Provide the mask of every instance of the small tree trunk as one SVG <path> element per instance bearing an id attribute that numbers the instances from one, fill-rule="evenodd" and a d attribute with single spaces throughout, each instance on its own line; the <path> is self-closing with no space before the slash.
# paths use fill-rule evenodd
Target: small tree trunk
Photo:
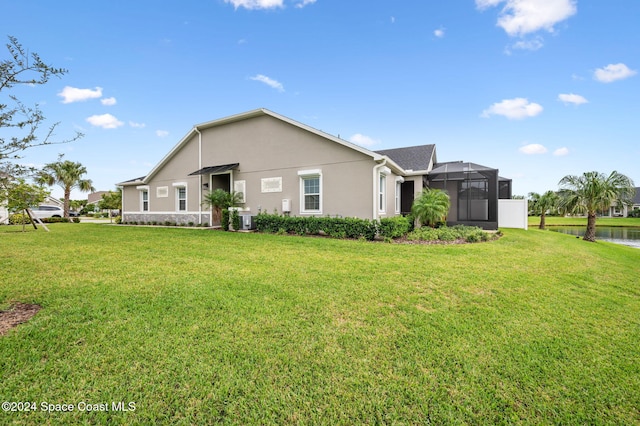
<path id="1" fill-rule="evenodd" d="M 70 196 L 71 188 L 69 187 L 65 187 L 64 195 L 63 208 L 63 217 L 68 218 L 69 218 L 69 214 Z"/>
<path id="2" fill-rule="evenodd" d="M 595 212 L 591 213 L 592 212 L 588 213 L 588 220 L 587 225 L 586 232 L 583 238 L 586 241 L 595 242 L 596 240 L 595 234 L 596 226 L 596 214 Z"/>
<path id="3" fill-rule="evenodd" d="M 544 230 L 546 225 L 546 221 L 545 223 L 546 216 L 545 213 L 542 213 L 540 217 L 539 229 Z"/>

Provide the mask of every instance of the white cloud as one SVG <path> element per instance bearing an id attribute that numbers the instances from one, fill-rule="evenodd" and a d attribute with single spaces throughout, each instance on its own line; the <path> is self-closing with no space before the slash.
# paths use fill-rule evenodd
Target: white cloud
<path id="1" fill-rule="evenodd" d="M 396 18 L 393 16 L 391 16 L 390 21 L 393 25 L 396 21 Z"/>
<path id="2" fill-rule="evenodd" d="M 258 9 L 263 9 L 280 8 L 284 7 L 283 0 L 225 0 L 225 2 L 233 5 L 235 9 L 242 7 L 249 10 Z"/>
<path id="3" fill-rule="evenodd" d="M 515 98 L 513 99 L 507 99 L 492 105 L 487 109 L 482 112 L 481 117 L 488 118 L 493 115 L 500 115 L 510 119 L 522 119 L 528 117 L 535 117 L 543 111 L 543 107 L 539 104 L 530 102 L 525 98 Z"/>
<path id="4" fill-rule="evenodd" d="M 594 74 L 594 78 L 599 81 L 605 83 L 609 83 L 614 81 L 628 78 L 637 74 L 638 71 L 632 70 L 622 63 L 616 64 L 610 64 L 602 68 L 596 69 Z"/>
<path id="5" fill-rule="evenodd" d="M 101 99 L 102 106 L 103 105 L 108 106 L 112 106 L 116 104 L 117 103 L 116 98 L 112 97 L 108 98 Z"/>
<path id="6" fill-rule="evenodd" d="M 434 30 L 434 35 L 438 38 L 443 38 L 445 35 L 445 30 L 443 28 L 439 28 L 439 29 Z"/>
<path id="7" fill-rule="evenodd" d="M 146 126 L 146 124 L 142 123 L 138 123 L 131 121 L 129 121 L 129 125 L 134 128 L 140 128 L 138 129 L 145 128 Z"/>
<path id="8" fill-rule="evenodd" d="M 169 132 L 164 130 L 157 130 L 156 133 L 157 136 L 161 138 L 164 138 L 168 136 L 169 134 Z"/>
<path id="9" fill-rule="evenodd" d="M 380 142 L 368 136 L 358 133 L 353 135 L 349 138 L 349 141 L 360 146 L 369 147 L 375 145 L 379 143 Z"/>
<path id="10" fill-rule="evenodd" d="M 285 91 L 283 86 L 281 83 L 266 76 L 261 74 L 249 78 L 252 80 L 261 82 L 281 92 Z"/>
<path id="11" fill-rule="evenodd" d="M 96 87 L 95 90 L 89 89 L 84 89 L 76 88 L 69 86 L 65 86 L 61 92 L 57 95 L 63 98 L 62 103 L 66 104 L 69 103 L 84 101 L 88 100 L 102 97 L 102 87 Z"/>
<path id="12" fill-rule="evenodd" d="M 519 150 L 519 151 L 527 155 L 543 154 L 547 152 L 547 148 L 540 144 L 530 144 L 522 146 Z"/>
<path id="13" fill-rule="evenodd" d="M 510 49 L 535 51 L 541 49 L 544 45 L 542 37 L 538 36 L 528 40 L 521 40 L 516 42 L 507 49 L 507 53 L 510 53 Z"/>
<path id="14" fill-rule="evenodd" d="M 554 156 L 564 156 L 569 154 L 569 149 L 565 147 L 561 147 L 563 148 L 556 149 L 553 153 Z"/>
<path id="15" fill-rule="evenodd" d="M 558 100 L 563 102 L 566 104 L 570 104 L 579 105 L 583 104 L 588 103 L 587 99 L 580 95 L 572 94 L 559 94 L 558 99 Z"/>
<path id="16" fill-rule="evenodd" d="M 308 5 L 313 4 L 317 1 L 315 0 L 302 0 L 301 2 L 297 3 L 295 7 L 298 8 L 302 8 Z"/>
<path id="17" fill-rule="evenodd" d="M 569 18 L 577 12 L 577 0 L 476 0 L 476 6 L 482 10 L 505 3 L 498 17 L 497 25 L 502 28 L 511 36 L 520 36 L 535 32 L 543 29 L 553 33 L 555 25 Z"/>
<path id="18" fill-rule="evenodd" d="M 86 121 L 93 125 L 97 127 L 101 127 L 105 129 L 114 129 L 123 125 L 124 123 L 118 120 L 117 118 L 110 114 L 105 114 L 101 115 L 94 115 L 87 118 Z"/>

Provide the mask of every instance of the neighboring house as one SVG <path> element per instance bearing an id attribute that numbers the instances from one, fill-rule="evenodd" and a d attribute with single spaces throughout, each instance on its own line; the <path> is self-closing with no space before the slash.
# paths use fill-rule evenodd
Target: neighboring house
<path id="1" fill-rule="evenodd" d="M 103 195 L 108 193 L 108 191 L 99 191 L 88 194 L 87 203 L 87 205 L 91 204 L 95 206 L 95 211 L 99 210 L 98 208 L 98 204 L 102 199 Z"/>
<path id="2" fill-rule="evenodd" d="M 301 216 L 336 216 L 375 219 L 408 213 L 415 198 L 427 186 L 448 189 L 452 207 L 448 220 L 450 224 L 460 223 L 478 225 L 488 229 L 496 229 L 498 225 L 498 197 L 511 198 L 511 180 L 498 178 L 498 170 L 470 163 L 437 163 L 435 145 L 425 145 L 374 152 L 265 109 L 259 109 L 197 125 L 191 129 L 164 158 L 146 176 L 119 183 L 123 190 L 123 221 L 195 223 L 212 223 L 212 213 L 202 204 L 205 193 L 219 188 L 243 193 L 240 215 L 255 215 L 261 212 L 275 212 Z"/>
<path id="3" fill-rule="evenodd" d="M 49 195 L 50 196 L 46 196 L 44 201 L 39 204 L 46 205 L 52 205 L 60 207 L 64 207 L 64 202 L 61 200 L 53 197 Z"/>
<path id="4" fill-rule="evenodd" d="M 631 205 L 626 205 L 618 206 L 615 202 L 609 207 L 608 211 L 603 212 L 603 216 L 612 217 L 627 217 L 629 213 L 635 209 L 640 209 L 640 187 L 635 187 L 635 195 Z"/>

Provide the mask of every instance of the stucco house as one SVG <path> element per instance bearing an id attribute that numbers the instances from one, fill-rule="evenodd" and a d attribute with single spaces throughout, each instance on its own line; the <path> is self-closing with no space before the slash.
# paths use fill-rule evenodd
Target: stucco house
<path id="1" fill-rule="evenodd" d="M 487 229 L 497 229 L 498 197 L 511 198 L 511 180 L 498 178 L 498 170 L 469 163 L 437 163 L 435 144 L 378 151 L 372 151 L 265 109 L 259 109 L 194 126 L 156 166 L 145 176 L 118 183 L 123 191 L 123 221 L 158 222 L 170 221 L 180 223 L 212 224 L 212 214 L 202 203 L 205 193 L 219 188 L 243 193 L 240 215 L 248 217 L 264 212 L 275 212 L 299 216 L 309 215 L 353 217 L 376 219 L 408 213 L 415 197 L 428 185 L 449 190 L 452 208 L 447 222 L 479 225 Z"/>

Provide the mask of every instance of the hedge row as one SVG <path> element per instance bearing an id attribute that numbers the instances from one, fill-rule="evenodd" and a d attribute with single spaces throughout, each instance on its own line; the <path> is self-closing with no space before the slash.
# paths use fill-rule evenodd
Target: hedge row
<path id="1" fill-rule="evenodd" d="M 21 213 L 14 213 L 9 216 L 9 224 L 13 225 L 28 224 L 30 223 L 28 216 Z M 43 218 L 40 220 L 44 223 L 68 223 L 70 222 L 79 223 L 80 219 L 76 217 L 71 219 L 69 218 L 52 217 L 50 218 Z"/>
<path id="2" fill-rule="evenodd" d="M 307 217 L 285 216 L 273 214 L 260 214 L 255 218 L 256 229 L 261 232 L 276 233 L 286 233 L 302 235 L 315 235 L 324 234 L 336 238 L 346 238 L 374 240 L 377 235 L 383 238 L 396 238 L 406 234 L 410 229 L 411 225 L 406 217 L 383 218 L 379 221 L 355 218 L 325 217 L 317 217 L 311 216 Z"/>

